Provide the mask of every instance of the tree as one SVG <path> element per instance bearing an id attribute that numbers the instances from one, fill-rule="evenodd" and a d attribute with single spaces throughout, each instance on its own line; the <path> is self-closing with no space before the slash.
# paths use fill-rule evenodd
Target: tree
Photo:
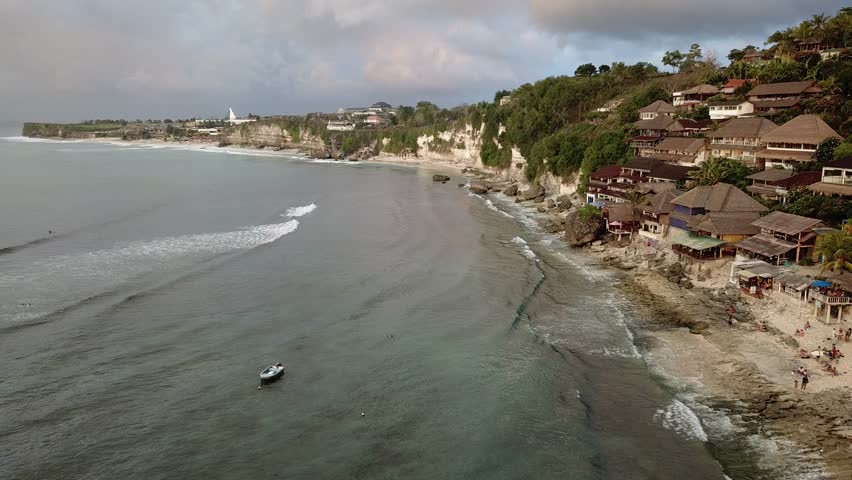
<path id="1" fill-rule="evenodd" d="M 604 74 L 610 72 L 611 69 L 609 65 L 605 64 L 598 66 L 598 71 L 600 74 Z"/>
<path id="2" fill-rule="evenodd" d="M 827 23 L 828 17 L 824 14 L 814 14 L 809 22 L 815 33 L 821 34 Z"/>
<path id="3" fill-rule="evenodd" d="M 832 137 L 821 142 L 817 147 L 814 157 L 817 165 L 823 165 L 831 161 L 835 158 L 835 152 L 837 148 L 841 143 L 840 139 Z"/>
<path id="4" fill-rule="evenodd" d="M 843 159 L 852 158 L 852 143 L 841 143 L 834 151 L 834 159 L 838 160 Z"/>
<path id="5" fill-rule="evenodd" d="M 849 261 L 852 256 L 852 236 L 842 232 L 834 232 L 817 238 L 814 253 L 817 257 L 821 256 L 823 260 L 821 271 L 829 270 L 842 275 L 845 270 L 852 271 L 852 262 Z"/>
<path id="6" fill-rule="evenodd" d="M 727 57 L 732 64 L 741 61 L 744 57 L 746 53 L 744 50 L 736 49 L 731 49 Z"/>
<path id="7" fill-rule="evenodd" d="M 673 70 L 679 69 L 685 59 L 685 55 L 678 50 L 672 51 L 666 51 L 662 59 L 662 63 L 665 65 L 671 66 Z"/>
<path id="8" fill-rule="evenodd" d="M 587 63 L 581 65 L 576 68 L 575 72 L 575 76 L 592 76 L 597 72 L 597 68 L 591 63 Z"/>
<path id="9" fill-rule="evenodd" d="M 713 157 L 699 165 L 699 169 L 689 172 L 689 178 L 698 186 L 710 186 L 720 183 L 728 183 L 743 189 L 749 185 L 749 181 L 745 178 L 752 174 L 752 170 L 740 161 L 728 158 Z"/>
<path id="10" fill-rule="evenodd" d="M 168 118 L 163 120 L 163 123 L 168 124 L 174 123 L 172 122 L 174 121 Z"/>
<path id="11" fill-rule="evenodd" d="M 495 93 L 494 99 L 494 103 L 499 103 L 502 98 L 506 97 L 511 95 L 511 92 L 507 90 L 500 90 Z"/>

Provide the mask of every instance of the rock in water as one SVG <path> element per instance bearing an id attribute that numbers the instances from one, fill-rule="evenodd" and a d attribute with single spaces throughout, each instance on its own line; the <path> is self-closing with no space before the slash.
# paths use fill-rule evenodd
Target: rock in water
<path id="1" fill-rule="evenodd" d="M 445 175 L 439 175 L 435 174 L 437 175 L 433 175 L 432 180 L 435 182 L 445 182 L 450 180 L 450 177 Z"/>
<path id="2" fill-rule="evenodd" d="M 472 182 L 470 185 L 469 189 L 472 193 L 479 194 L 484 194 L 488 192 L 488 189 L 486 185 L 482 182 Z"/>
<path id="3" fill-rule="evenodd" d="M 549 199 L 545 201 L 546 205 L 547 210 L 548 209 L 552 209 L 556 207 L 556 201 L 553 199 Z"/>
<path id="4" fill-rule="evenodd" d="M 581 217 L 580 210 L 574 210 L 567 215 L 565 222 L 565 240 L 570 246 L 577 247 L 583 246 L 598 240 L 600 234 L 603 229 L 604 225 L 602 217 L 598 216 L 594 216 L 587 218 Z"/>
<path id="5" fill-rule="evenodd" d="M 559 211 L 566 211 L 570 209 L 572 205 L 571 198 L 567 195 L 561 195 L 556 198 L 556 205 Z"/>
<path id="6" fill-rule="evenodd" d="M 530 188 L 522 193 L 523 200 L 534 200 L 538 198 L 538 197 L 542 197 L 542 201 L 545 194 L 544 188 L 539 185 L 535 184 L 530 186 Z"/>
<path id="7" fill-rule="evenodd" d="M 517 184 L 513 184 L 503 190 L 503 193 L 508 196 L 516 196 L 518 193 L 518 186 Z"/>

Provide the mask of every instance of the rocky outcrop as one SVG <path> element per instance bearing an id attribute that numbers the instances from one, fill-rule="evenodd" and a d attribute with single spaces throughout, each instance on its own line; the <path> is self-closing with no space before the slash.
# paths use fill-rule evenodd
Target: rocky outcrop
<path id="1" fill-rule="evenodd" d="M 571 247 L 581 247 L 598 240 L 604 228 L 603 217 L 595 216 L 585 217 L 580 215 L 580 210 L 572 210 L 567 216 L 565 220 L 565 230 L 564 239 Z"/>
<path id="2" fill-rule="evenodd" d="M 545 189 L 541 186 L 537 184 L 532 184 L 527 190 L 519 194 L 522 199 L 526 201 L 535 200 L 541 198 L 542 202 L 545 195 Z"/>
<path id="3" fill-rule="evenodd" d="M 472 193 L 479 194 L 484 194 L 488 192 L 488 186 L 483 182 L 471 182 L 469 189 Z"/>
<path id="4" fill-rule="evenodd" d="M 508 196 L 516 196 L 518 193 L 518 186 L 517 184 L 513 184 L 503 190 L 503 193 Z"/>
<path id="5" fill-rule="evenodd" d="M 556 204 L 556 208 L 561 212 L 567 211 L 572 207 L 572 202 L 570 196 L 566 195 L 559 195 L 555 200 Z"/>
<path id="6" fill-rule="evenodd" d="M 450 176 L 435 174 L 437 175 L 433 175 L 432 180 L 435 182 L 446 182 L 450 180 Z"/>

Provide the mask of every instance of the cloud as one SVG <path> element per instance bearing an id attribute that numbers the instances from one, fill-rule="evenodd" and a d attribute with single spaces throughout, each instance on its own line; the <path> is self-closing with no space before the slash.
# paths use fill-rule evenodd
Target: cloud
<path id="1" fill-rule="evenodd" d="M 657 35 L 668 36 L 696 36 L 710 33 L 716 36 L 754 32 L 762 34 L 766 29 L 798 21 L 813 14 L 822 12 L 831 14 L 847 4 L 845 0 L 814 0 L 807 2 L 795 0 L 753 0 L 746 2 L 739 0 L 597 0 L 593 1 L 581 0 L 529 0 L 530 15 L 533 22 L 548 31 L 561 34 L 589 33 L 622 38 L 637 38 Z"/>
<path id="2" fill-rule="evenodd" d="M 490 98 L 497 89 L 506 89 L 550 75 L 571 73 L 580 62 L 657 61 L 666 49 L 686 48 L 694 41 L 723 52 L 730 47 L 761 43 L 771 27 L 790 24 L 816 12 L 834 13 L 843 3 L 835 0 L 765 2 L 737 3 L 732 0 L 642 0 L 555 1 L 551 0 L 163 0 L 149 0 L 143 3 L 106 0 L 1 0 L 0 5 L 0 118 L 61 120 L 100 117 L 161 117 L 222 115 L 229 105 L 242 112 L 269 113 L 305 113 L 384 100 L 397 104 L 427 99 L 446 106 Z"/>

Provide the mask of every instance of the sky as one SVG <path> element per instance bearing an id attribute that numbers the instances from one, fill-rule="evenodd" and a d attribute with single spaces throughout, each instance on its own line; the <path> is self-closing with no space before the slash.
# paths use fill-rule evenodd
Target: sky
<path id="1" fill-rule="evenodd" d="M 686 50 L 695 42 L 724 61 L 729 50 L 751 44 L 761 46 L 770 33 L 818 13 L 832 14 L 847 4 L 846 0 L 461 0 L 159 0 L 130 1 L 102 0 L 0 0 L 0 121 L 69 121 L 96 118 L 153 118 L 224 117 L 231 106 L 237 114 L 299 114 L 364 106 L 383 100 L 396 105 L 428 100 L 445 107 L 491 99 L 496 90 L 509 89 L 553 75 L 570 75 L 579 64 L 648 61 L 658 65 L 665 50 Z"/>

